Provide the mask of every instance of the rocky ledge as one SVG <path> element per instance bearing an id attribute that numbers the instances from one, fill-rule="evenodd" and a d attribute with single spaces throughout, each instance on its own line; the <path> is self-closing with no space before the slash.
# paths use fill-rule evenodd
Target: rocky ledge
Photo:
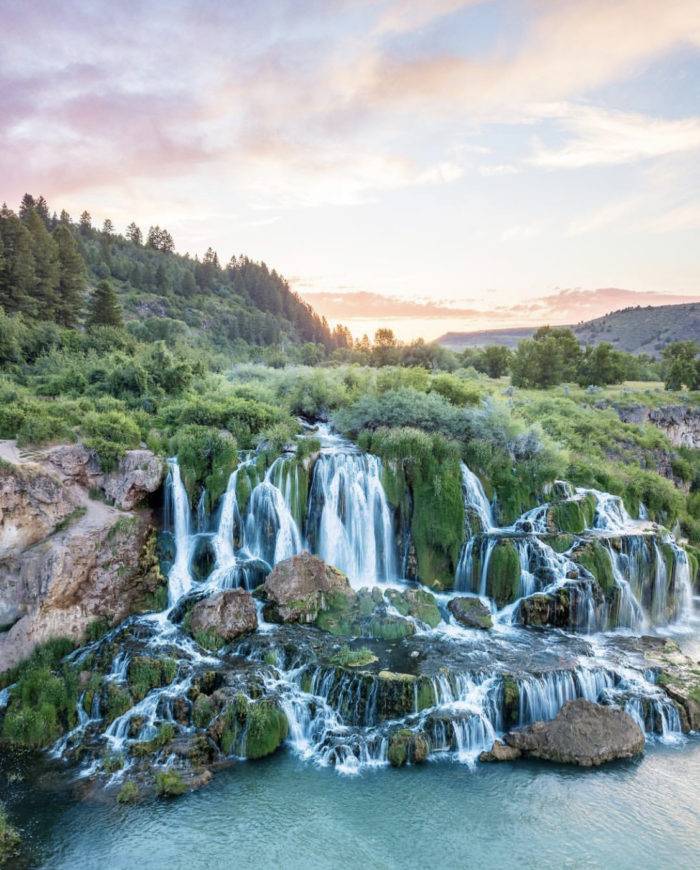
<path id="1" fill-rule="evenodd" d="M 553 762 L 573 764 L 585 767 L 597 766 L 612 760 L 630 758 L 643 752 L 645 740 L 644 735 L 638 724 L 624 711 L 614 707 L 604 706 L 581 699 L 566 702 L 554 720 L 546 722 L 537 722 L 525 729 L 508 733 L 505 738 L 507 745 L 524 755 Z"/>

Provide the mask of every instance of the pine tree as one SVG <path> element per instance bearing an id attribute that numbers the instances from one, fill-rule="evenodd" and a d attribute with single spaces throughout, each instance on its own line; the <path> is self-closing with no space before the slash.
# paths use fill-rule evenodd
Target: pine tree
<path id="1" fill-rule="evenodd" d="M 25 221 L 29 214 L 36 206 L 36 202 L 31 194 L 25 193 L 21 201 L 19 209 L 19 216 L 22 221 Z"/>
<path id="2" fill-rule="evenodd" d="M 0 270 L 0 304 L 8 312 L 21 312 L 31 315 L 35 313 L 36 307 L 35 302 L 31 294 L 35 284 L 34 266 L 31 248 L 31 236 L 27 228 L 11 210 L 4 204 L 0 212 L 0 235 L 3 245 L 3 264 Z"/>
<path id="3" fill-rule="evenodd" d="M 114 289 L 108 281 L 104 280 L 99 282 L 89 301 L 89 305 L 87 321 L 88 326 L 110 326 L 119 328 L 123 326 L 122 313 Z"/>
<path id="4" fill-rule="evenodd" d="M 58 323 L 71 328 L 77 325 L 82 307 L 85 284 L 85 266 L 75 241 L 67 223 L 60 223 L 52 235 L 57 246 L 59 263 L 59 281 L 56 294 L 55 318 Z"/>
<path id="5" fill-rule="evenodd" d="M 80 217 L 79 224 L 80 231 L 82 235 L 88 235 L 92 228 L 92 224 L 91 223 L 92 219 L 90 213 L 84 210 Z"/>
<path id="6" fill-rule="evenodd" d="M 60 270 L 57 246 L 47 229 L 41 217 L 35 210 L 31 210 L 26 217 L 25 224 L 31 235 L 31 250 L 34 263 L 35 280 L 33 295 L 37 301 L 38 310 L 42 317 L 51 319 L 55 315 L 56 293 L 59 281 Z"/>
<path id="7" fill-rule="evenodd" d="M 46 226 L 48 226 L 50 222 L 50 217 L 49 212 L 48 205 L 43 195 L 40 195 L 36 201 L 35 208 L 36 211 Z"/>
<path id="8" fill-rule="evenodd" d="M 104 220 L 103 225 L 102 231 L 105 235 L 109 236 L 113 235 L 114 231 L 114 227 L 112 221 L 108 218 Z"/>
<path id="9" fill-rule="evenodd" d="M 126 232 L 126 236 L 130 241 L 136 245 L 141 246 L 143 243 L 143 236 L 142 232 L 138 226 L 132 221 L 127 228 Z"/>
<path id="10" fill-rule="evenodd" d="M 70 224 L 71 220 L 70 214 L 65 210 L 65 209 L 61 211 L 60 217 L 60 221 L 61 223 Z"/>

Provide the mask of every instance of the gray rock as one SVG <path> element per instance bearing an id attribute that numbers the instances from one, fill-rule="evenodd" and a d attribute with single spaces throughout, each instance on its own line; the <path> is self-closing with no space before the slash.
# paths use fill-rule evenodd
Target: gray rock
<path id="1" fill-rule="evenodd" d="M 566 703 L 552 722 L 537 722 L 525 729 L 508 733 L 505 738 L 507 744 L 528 756 L 555 762 L 573 764 L 586 767 L 596 766 L 615 759 L 630 758 L 643 752 L 644 746 L 644 735 L 638 725 L 626 712 L 614 707 L 602 706 L 580 698 Z"/>
<path id="2" fill-rule="evenodd" d="M 276 622 L 294 622 L 311 623 L 315 621 L 319 613 L 330 605 L 335 595 L 353 597 L 354 593 L 346 575 L 311 554 L 305 552 L 277 564 L 261 588 L 261 593 L 267 600 L 265 611 L 266 619 Z"/>
<path id="3" fill-rule="evenodd" d="M 122 458 L 116 471 L 105 475 L 103 486 L 105 493 L 115 504 L 120 510 L 131 510 L 149 494 L 155 492 L 159 487 L 163 478 L 163 463 L 150 450 L 129 450 Z"/>

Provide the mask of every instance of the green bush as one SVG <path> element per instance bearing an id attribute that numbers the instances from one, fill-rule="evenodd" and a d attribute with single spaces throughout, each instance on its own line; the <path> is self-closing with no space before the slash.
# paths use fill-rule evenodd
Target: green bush
<path id="1" fill-rule="evenodd" d="M 187 786 L 178 772 L 174 770 L 164 770 L 157 773 L 155 779 L 155 790 L 157 795 L 161 797 L 173 797 L 183 795 L 187 790 Z"/>

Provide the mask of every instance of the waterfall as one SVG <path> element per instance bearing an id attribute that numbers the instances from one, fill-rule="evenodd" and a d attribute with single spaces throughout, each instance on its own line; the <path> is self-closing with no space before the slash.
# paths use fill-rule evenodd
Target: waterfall
<path id="1" fill-rule="evenodd" d="M 190 569 L 191 548 L 190 527 L 191 523 L 189 499 L 181 477 L 180 469 L 177 458 L 172 458 L 168 460 L 170 470 L 166 487 L 166 499 L 170 498 L 171 504 L 170 510 L 173 520 L 173 530 L 175 545 L 175 558 L 168 575 L 168 602 L 171 607 L 192 588 L 192 579 Z"/>
<path id="2" fill-rule="evenodd" d="M 269 469 L 265 479 L 256 486 L 250 497 L 244 527 L 244 548 L 252 557 L 260 559 L 271 567 L 281 561 L 299 553 L 302 549 L 301 534 L 280 490 L 269 481 Z"/>
<path id="3" fill-rule="evenodd" d="M 397 558 L 392 516 L 381 481 L 381 463 L 378 457 L 368 454 L 333 452 L 322 454 L 315 463 L 309 502 L 309 536 L 314 551 L 325 561 L 347 574 L 354 585 L 366 585 L 396 579 Z"/>
<path id="4" fill-rule="evenodd" d="M 635 596 L 629 581 L 626 579 L 623 568 L 620 563 L 624 560 L 625 566 L 629 571 L 629 559 L 623 554 L 616 552 L 613 548 L 611 543 L 607 542 L 606 548 L 611 564 L 615 583 L 618 589 L 618 603 L 615 627 L 622 627 L 637 631 L 641 629 L 645 623 L 644 613 L 641 605 Z"/>
<path id="5" fill-rule="evenodd" d="M 667 612 L 668 592 L 668 575 L 666 563 L 663 555 L 656 541 L 654 541 L 655 561 L 655 571 L 653 592 L 652 617 L 654 624 L 659 625 L 665 624 L 669 621 Z"/>
<path id="6" fill-rule="evenodd" d="M 688 624 L 692 615 L 693 609 L 693 594 L 689 560 L 686 551 L 675 543 L 675 541 L 669 541 L 670 544 L 673 549 L 675 558 L 674 579 L 674 588 L 677 599 L 680 588 L 680 604 L 677 617 L 678 621 Z"/>
<path id="7" fill-rule="evenodd" d="M 595 499 L 596 505 L 593 528 L 599 530 L 623 532 L 634 528 L 634 522 L 629 515 L 621 498 L 615 495 L 593 489 L 577 488 L 576 492 L 584 496 L 591 494 Z"/>
<path id="8" fill-rule="evenodd" d="M 496 526 L 493 516 L 491 506 L 484 491 L 482 483 L 464 462 L 460 463 L 465 509 L 474 511 L 479 519 L 481 527 L 479 531 L 488 532 Z"/>
<path id="9" fill-rule="evenodd" d="M 554 719 L 566 701 L 583 698 L 596 703 L 604 690 L 615 686 L 615 679 L 613 675 L 602 669 L 595 670 L 580 668 L 572 671 L 554 671 L 537 676 L 531 675 L 522 678 L 519 683 L 519 726 L 525 726 L 537 721 Z"/>

